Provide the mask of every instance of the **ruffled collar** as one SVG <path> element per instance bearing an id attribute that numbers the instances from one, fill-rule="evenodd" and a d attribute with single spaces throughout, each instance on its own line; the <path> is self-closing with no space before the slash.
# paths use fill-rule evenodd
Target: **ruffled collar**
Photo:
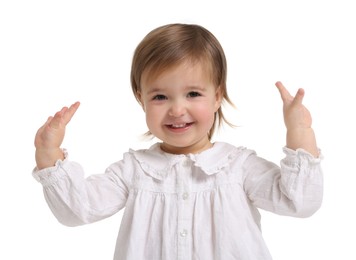
<path id="1" fill-rule="evenodd" d="M 244 147 L 236 147 L 227 143 L 221 142 L 215 142 L 212 147 L 198 154 L 176 155 L 167 153 L 161 150 L 160 143 L 156 143 L 148 149 L 138 150 L 130 150 L 130 152 L 140 164 L 142 168 L 146 173 L 159 180 L 164 180 L 169 173 L 176 164 L 184 160 L 191 160 L 192 164 L 202 169 L 202 171 L 208 175 L 212 175 L 218 173 L 221 169 L 225 167 L 240 154 Z"/>

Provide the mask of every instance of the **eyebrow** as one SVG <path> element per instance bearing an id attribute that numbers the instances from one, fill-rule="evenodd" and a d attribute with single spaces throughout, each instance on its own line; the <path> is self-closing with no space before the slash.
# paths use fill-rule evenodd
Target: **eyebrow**
<path id="1" fill-rule="evenodd" d="M 156 87 L 151 89 L 146 93 L 149 94 L 150 96 L 150 94 L 162 92 L 162 89 L 158 88 L 157 89 Z"/>
<path id="2" fill-rule="evenodd" d="M 183 88 L 185 89 L 183 90 L 188 91 L 186 90 L 193 91 L 197 91 L 204 92 L 206 91 L 206 87 L 199 86 L 195 85 L 191 85 L 190 87 L 189 85 Z M 167 91 L 163 88 L 154 87 L 148 91 L 147 94 L 150 95 L 156 93 Z"/>
<path id="3" fill-rule="evenodd" d="M 198 86 L 192 85 L 194 86 L 187 86 L 186 89 L 193 90 L 201 91 L 202 92 L 206 91 L 207 88 L 206 87 Z"/>

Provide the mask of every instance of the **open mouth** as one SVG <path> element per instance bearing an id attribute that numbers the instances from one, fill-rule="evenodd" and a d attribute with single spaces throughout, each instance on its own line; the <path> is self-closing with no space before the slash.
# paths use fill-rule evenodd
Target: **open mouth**
<path id="1" fill-rule="evenodd" d="M 188 127 L 192 125 L 194 123 L 190 122 L 192 123 L 185 123 L 175 124 L 171 124 L 167 125 L 168 128 L 173 129 L 183 129 Z"/>

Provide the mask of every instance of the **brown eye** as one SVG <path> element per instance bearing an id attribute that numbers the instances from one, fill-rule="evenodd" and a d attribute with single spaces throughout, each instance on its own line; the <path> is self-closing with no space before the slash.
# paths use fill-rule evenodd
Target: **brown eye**
<path id="1" fill-rule="evenodd" d="M 196 97 L 201 96 L 201 94 L 197 92 L 193 91 L 188 93 L 188 97 Z"/>
<path id="2" fill-rule="evenodd" d="M 166 96 L 162 95 L 157 95 L 153 97 L 153 100 L 165 100 L 168 98 Z"/>

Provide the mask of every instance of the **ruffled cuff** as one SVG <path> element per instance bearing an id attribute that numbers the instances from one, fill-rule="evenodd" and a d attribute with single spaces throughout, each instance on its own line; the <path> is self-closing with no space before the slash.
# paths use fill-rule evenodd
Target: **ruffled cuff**
<path id="1" fill-rule="evenodd" d="M 37 166 L 33 169 L 32 174 L 33 177 L 44 186 L 48 186 L 56 182 L 57 182 L 58 178 L 64 174 L 58 169 L 63 167 L 67 162 L 68 160 L 68 153 L 66 149 L 62 149 L 64 156 L 64 160 L 58 159 L 56 162 L 54 166 L 38 170 Z"/>
<path id="2" fill-rule="evenodd" d="M 319 164 L 323 159 L 324 158 L 322 153 L 320 149 L 318 149 L 319 155 L 318 157 L 314 157 L 312 154 L 305 150 L 301 148 L 299 148 L 296 150 L 291 149 L 287 147 L 283 147 L 283 152 L 285 153 L 286 157 L 286 158 L 282 160 L 285 161 L 287 164 L 290 160 L 290 162 L 295 162 L 296 160 L 296 158 L 304 159 L 310 163 L 313 164 Z"/>

